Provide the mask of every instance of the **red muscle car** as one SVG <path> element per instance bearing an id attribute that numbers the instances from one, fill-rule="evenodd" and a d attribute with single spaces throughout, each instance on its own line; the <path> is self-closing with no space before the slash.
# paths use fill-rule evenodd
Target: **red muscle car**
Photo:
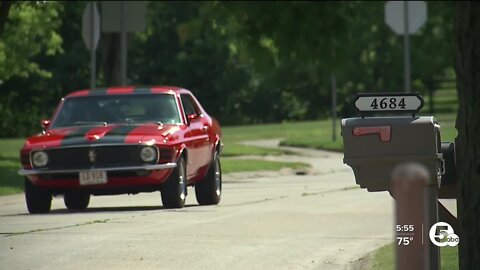
<path id="1" fill-rule="evenodd" d="M 43 132 L 27 139 L 20 153 L 22 169 L 18 173 L 25 176 L 25 194 L 27 207 L 30 213 L 46 213 L 50 211 L 52 196 L 63 195 L 66 208 L 73 210 L 80 210 L 88 207 L 91 195 L 108 195 L 160 191 L 163 206 L 167 208 L 180 208 L 184 206 L 188 186 L 195 186 L 196 199 L 200 205 L 218 204 L 221 198 L 222 186 L 222 176 L 219 156 L 222 150 L 221 131 L 218 122 L 207 113 L 189 90 L 168 86 L 153 87 L 119 87 L 77 91 L 62 99 L 52 119 L 42 121 Z"/>

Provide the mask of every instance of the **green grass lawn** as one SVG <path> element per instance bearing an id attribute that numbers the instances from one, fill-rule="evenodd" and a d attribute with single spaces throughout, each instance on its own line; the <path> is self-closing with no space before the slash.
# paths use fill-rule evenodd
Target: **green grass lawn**
<path id="1" fill-rule="evenodd" d="M 271 155 L 275 156 L 285 154 L 291 154 L 290 152 L 279 149 L 271 148 L 263 148 L 251 146 L 235 143 L 225 143 L 225 145 L 223 151 L 222 156 L 226 157 L 230 157 L 246 155 L 251 155 L 264 156 Z"/>
<path id="2" fill-rule="evenodd" d="M 302 169 L 310 167 L 308 164 L 296 162 L 283 162 L 249 159 L 245 160 L 241 159 L 222 159 L 221 163 L 222 167 L 222 172 L 225 173 L 237 172 L 248 171 L 275 171 L 279 170 L 283 168 Z"/>
<path id="3" fill-rule="evenodd" d="M 336 150 L 340 150 L 343 149 L 342 139 L 340 136 L 340 119 L 337 123 L 337 138 L 336 142 L 331 141 L 332 133 L 332 126 L 331 121 L 327 119 L 328 120 L 315 121 L 289 122 L 274 124 L 254 125 L 231 127 L 223 127 L 225 150 L 228 156 L 229 150 L 229 146 L 236 150 L 238 143 L 236 142 L 251 140 L 264 139 L 279 138 L 283 139 L 282 145 L 320 148 Z"/>
<path id="4" fill-rule="evenodd" d="M 381 248 L 376 251 L 373 256 L 372 270 L 395 270 L 395 255 L 394 244 L 392 243 Z M 441 270 L 456 270 L 459 268 L 458 263 L 458 247 L 443 247 L 440 249 L 441 255 Z"/>
<path id="5" fill-rule="evenodd" d="M 343 141 L 341 135 L 341 120 L 336 121 L 336 138 L 334 142 L 333 137 L 333 130 L 331 118 L 326 120 L 313 122 L 311 123 L 307 122 L 303 125 L 296 127 L 295 132 L 281 141 L 280 145 L 287 146 L 304 147 L 337 151 L 343 151 Z"/>
<path id="6" fill-rule="evenodd" d="M 451 141 L 453 142 L 457 134 L 455 127 L 456 116 L 458 108 L 458 98 L 455 90 L 451 89 L 443 89 L 435 92 L 434 99 L 434 108 L 435 112 L 434 115 L 438 121 L 441 127 L 441 137 L 442 141 Z M 421 110 L 426 113 L 428 110 L 428 104 L 429 100 L 426 97 L 424 109 Z"/>
<path id="7" fill-rule="evenodd" d="M 25 140 L 21 139 L 1 139 L 0 144 L 0 195 L 12 194 L 22 192 L 23 190 L 23 182 L 22 177 L 17 174 L 17 172 L 20 167 L 19 154 L 19 150 L 22 146 Z"/>

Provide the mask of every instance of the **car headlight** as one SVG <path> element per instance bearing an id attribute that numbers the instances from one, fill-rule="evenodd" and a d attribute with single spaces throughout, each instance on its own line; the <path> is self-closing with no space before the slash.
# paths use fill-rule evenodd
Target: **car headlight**
<path id="1" fill-rule="evenodd" d="M 143 147 L 140 153 L 140 155 L 141 159 L 145 162 L 150 162 L 154 161 L 157 157 L 157 152 L 154 147 L 150 146 L 147 146 Z"/>
<path id="2" fill-rule="evenodd" d="M 33 153 L 32 158 L 32 164 L 36 167 L 42 167 L 47 165 L 48 161 L 48 155 L 43 151 L 37 151 Z"/>

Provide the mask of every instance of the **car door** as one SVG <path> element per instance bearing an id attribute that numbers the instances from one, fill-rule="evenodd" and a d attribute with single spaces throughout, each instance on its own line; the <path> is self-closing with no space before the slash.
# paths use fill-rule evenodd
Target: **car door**
<path id="1" fill-rule="evenodd" d="M 210 160 L 210 156 L 209 152 L 210 148 L 210 142 L 208 134 L 208 128 L 209 126 L 201 112 L 194 102 L 195 102 L 189 94 L 181 94 L 181 100 L 188 123 L 187 122 L 189 131 L 185 135 L 187 141 L 186 144 L 188 152 L 188 157 L 187 172 L 188 178 L 195 177 L 201 167 L 206 166 Z"/>

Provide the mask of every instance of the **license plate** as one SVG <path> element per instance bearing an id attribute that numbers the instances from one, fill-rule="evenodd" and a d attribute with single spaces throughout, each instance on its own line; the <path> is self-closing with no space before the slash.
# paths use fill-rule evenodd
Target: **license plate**
<path id="1" fill-rule="evenodd" d="M 103 184 L 107 183 L 107 175 L 106 171 L 83 171 L 79 173 L 79 179 L 80 185 L 90 185 Z"/>

